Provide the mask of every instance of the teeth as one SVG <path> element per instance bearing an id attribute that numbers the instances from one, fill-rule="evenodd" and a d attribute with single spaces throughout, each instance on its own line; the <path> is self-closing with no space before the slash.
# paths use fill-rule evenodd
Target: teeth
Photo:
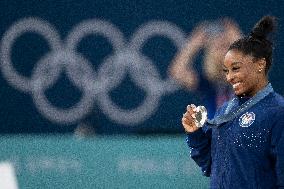
<path id="1" fill-rule="evenodd" d="M 234 84 L 233 85 L 234 90 L 237 86 L 238 87 L 241 83 L 239 82 Z"/>

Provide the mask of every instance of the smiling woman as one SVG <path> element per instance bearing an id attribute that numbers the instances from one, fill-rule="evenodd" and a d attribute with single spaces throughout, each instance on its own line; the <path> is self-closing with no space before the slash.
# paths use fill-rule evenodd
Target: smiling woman
<path id="1" fill-rule="evenodd" d="M 256 24 L 249 36 L 245 36 L 231 44 L 225 56 L 223 67 L 227 81 L 233 88 L 235 95 L 233 99 L 223 105 L 216 114 L 213 120 L 207 120 L 202 128 L 196 127 L 196 117 L 197 109 L 195 105 L 187 106 L 187 110 L 182 119 L 183 126 L 188 136 L 187 143 L 191 150 L 191 156 L 202 169 L 203 174 L 210 177 L 210 188 L 232 188 L 230 189 L 248 188 L 252 189 L 259 188 L 284 188 L 284 98 L 275 92 L 269 82 L 267 74 L 272 62 L 272 43 L 267 36 L 275 31 L 276 19 L 271 16 L 265 16 Z"/>
<path id="2" fill-rule="evenodd" d="M 236 95 L 241 95 L 250 97 L 256 94 L 260 90 L 264 88 L 268 84 L 267 73 L 272 62 L 272 43 L 267 39 L 267 35 L 275 29 L 275 17 L 265 17 L 258 23 L 256 25 L 249 36 L 243 38 L 236 41 L 230 46 L 229 50 L 226 55 L 224 61 L 224 66 L 225 68 L 227 81 L 232 85 Z"/>
<path id="3" fill-rule="evenodd" d="M 255 58 L 250 55 L 246 55 L 238 50 L 232 49 L 226 54 L 224 62 L 224 69 L 226 76 L 227 81 L 231 84 L 236 95 L 241 96 L 245 96 L 250 97 L 254 96 L 257 92 L 266 86 L 268 82 L 264 69 L 266 62 L 264 58 L 253 61 Z"/>

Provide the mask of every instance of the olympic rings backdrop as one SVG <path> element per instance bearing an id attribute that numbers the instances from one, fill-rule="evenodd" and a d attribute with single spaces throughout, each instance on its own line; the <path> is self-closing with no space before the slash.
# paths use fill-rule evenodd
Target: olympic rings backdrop
<path id="1" fill-rule="evenodd" d="M 191 35 L 201 26 L 205 25 L 207 33 L 215 33 L 223 29 L 220 20 L 225 18 L 235 25 L 240 35 L 248 33 L 250 29 L 259 18 L 267 14 L 271 14 L 278 17 L 280 23 L 277 35 L 275 39 L 274 64 L 270 74 L 271 81 L 276 91 L 283 94 L 284 65 L 283 58 L 284 47 L 283 26 L 283 3 L 279 1 L 268 1 L 257 3 L 253 1 L 244 2 L 234 1 L 203 2 L 187 1 L 124 1 L 120 0 L 98 1 L 85 0 L 39 1 L 34 0 L 26 1 L 14 0 L 13 2 L 6 0 L 0 2 L 1 20 L 0 35 L 1 39 L 0 50 L 1 71 L 0 76 L 1 91 L 0 133 L 65 133 L 74 132 L 81 125 L 88 125 L 96 133 L 108 134 L 113 133 L 178 133 L 183 131 L 180 122 L 181 116 L 187 104 L 191 103 L 202 104 L 208 108 L 210 115 L 213 115 L 218 105 L 216 101 L 218 90 L 212 75 L 206 75 L 206 69 L 210 70 L 207 64 L 203 63 L 209 52 L 205 44 L 198 50 L 190 60 L 188 75 L 193 79 L 192 85 L 186 87 L 176 80 L 170 71 L 174 59 L 183 48 Z M 253 10 L 248 12 L 249 6 Z"/>

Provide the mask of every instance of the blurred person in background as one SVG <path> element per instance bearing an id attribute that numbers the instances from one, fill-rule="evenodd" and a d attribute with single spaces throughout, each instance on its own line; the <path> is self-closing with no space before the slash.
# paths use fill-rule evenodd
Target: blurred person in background
<path id="1" fill-rule="evenodd" d="M 235 95 L 233 99 L 223 104 L 217 112 L 214 119 L 205 121 L 204 125 L 199 125 L 197 118 L 199 112 L 195 105 L 188 105 L 187 110 L 182 119 L 182 124 L 187 134 L 187 142 L 191 152 L 191 158 L 201 167 L 202 171 L 205 176 L 210 176 L 210 188 L 250 189 L 261 188 L 265 189 L 280 188 L 284 188 L 284 98 L 274 91 L 268 79 L 268 72 L 272 63 L 272 54 L 273 46 L 270 36 L 274 33 L 276 25 L 276 21 L 275 17 L 269 16 L 265 16 L 256 24 L 250 34 L 238 40 L 231 44 L 225 56 L 223 66 L 227 81 L 232 87 Z"/>
<path id="2" fill-rule="evenodd" d="M 200 91 L 201 95 L 209 94 L 208 96 L 202 97 L 209 113 L 209 117 L 213 117 L 216 107 L 220 107 L 231 96 L 231 92 L 227 85 L 222 78 L 221 72 L 223 59 L 226 52 L 231 43 L 240 38 L 241 34 L 239 28 L 235 22 L 227 18 L 224 18 L 213 22 L 206 21 L 200 24 L 192 33 L 188 38 L 182 50 L 176 56 L 170 69 L 170 72 L 173 78 L 186 88 L 190 90 L 196 90 Z M 194 59 L 203 48 L 204 50 L 203 72 L 209 82 L 209 84 L 199 82 L 197 74 L 190 69 L 193 65 Z M 210 89 L 215 95 L 210 93 Z"/>
<path id="3" fill-rule="evenodd" d="M 74 132 L 75 137 L 80 138 L 86 138 L 95 136 L 96 133 L 95 132 L 94 128 L 91 124 L 87 123 L 82 123 L 84 122 L 80 123 L 79 123 L 75 129 Z"/>
<path id="4" fill-rule="evenodd" d="M 102 127 L 102 124 L 100 123 L 99 116 L 99 112 L 97 108 L 93 108 L 93 110 L 85 117 L 81 120 L 80 121 L 74 129 L 73 134 L 76 138 L 80 139 L 87 138 L 95 137 L 99 134 Z"/>

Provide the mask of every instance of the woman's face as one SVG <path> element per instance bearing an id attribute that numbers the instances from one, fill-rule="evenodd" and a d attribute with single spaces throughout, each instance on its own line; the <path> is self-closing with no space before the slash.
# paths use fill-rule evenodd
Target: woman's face
<path id="1" fill-rule="evenodd" d="M 245 55 L 241 52 L 236 50 L 231 50 L 226 53 L 223 66 L 224 71 L 226 75 L 226 79 L 232 86 L 234 91 L 237 96 L 249 96 L 249 97 L 253 96 L 267 84 L 266 76 L 264 72 L 265 64 L 264 60 L 253 61 L 253 57 L 249 55 Z"/>

